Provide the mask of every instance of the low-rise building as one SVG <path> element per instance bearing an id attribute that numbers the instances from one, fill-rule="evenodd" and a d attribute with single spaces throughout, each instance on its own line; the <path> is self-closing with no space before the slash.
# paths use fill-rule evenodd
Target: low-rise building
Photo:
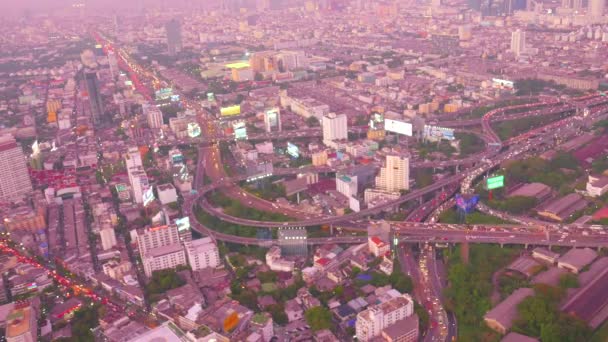
<path id="1" fill-rule="evenodd" d="M 409 295 L 405 294 L 390 299 L 380 304 L 372 306 L 365 310 L 360 312 L 357 316 L 356 325 L 356 336 L 359 341 L 369 341 L 381 335 L 383 330 L 408 317 L 413 316 L 413 300 Z"/>
<path id="2" fill-rule="evenodd" d="M 592 197 L 598 197 L 604 195 L 608 190 L 608 176 L 600 175 L 589 175 L 588 181 L 586 185 L 586 190 L 588 195 Z"/>
<path id="3" fill-rule="evenodd" d="M 526 298 L 534 294 L 534 290 L 530 288 L 520 288 L 515 291 L 508 297 L 491 310 L 484 315 L 484 320 L 490 328 L 504 335 L 511 327 L 517 316 L 517 305 Z"/>
<path id="4" fill-rule="evenodd" d="M 557 253 L 550 251 L 545 248 L 539 247 L 538 247 L 533 250 L 532 255 L 534 258 L 545 262 L 551 264 L 555 264 L 560 256 L 559 253 Z"/>
<path id="5" fill-rule="evenodd" d="M 596 259 L 598 255 L 595 251 L 589 248 L 583 248 L 581 249 L 573 248 L 558 259 L 557 266 L 564 269 L 576 274 L 580 272 L 585 266 L 589 265 L 592 261 Z"/>
<path id="6" fill-rule="evenodd" d="M 219 251 L 216 245 L 211 238 L 208 237 L 185 242 L 185 248 L 189 264 L 194 272 L 195 271 L 206 268 L 215 268 L 219 266 L 221 262 L 220 263 Z"/>

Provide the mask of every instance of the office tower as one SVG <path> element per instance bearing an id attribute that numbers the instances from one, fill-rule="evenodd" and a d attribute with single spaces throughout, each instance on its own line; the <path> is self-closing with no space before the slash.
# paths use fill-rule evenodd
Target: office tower
<path id="1" fill-rule="evenodd" d="M 207 237 L 191 241 L 185 243 L 185 246 L 188 262 L 192 269 L 194 271 L 207 268 L 217 268 L 220 264 L 219 250 L 211 238 Z"/>
<path id="2" fill-rule="evenodd" d="M 105 228 L 100 230 L 100 235 L 102 247 L 103 251 L 108 250 L 116 246 L 117 242 L 114 229 L 110 228 Z"/>
<path id="3" fill-rule="evenodd" d="M 162 127 L 163 123 L 163 115 L 160 109 L 153 105 L 148 104 L 144 104 L 143 108 L 143 112 L 146 117 L 147 122 L 149 128 L 154 129 L 158 129 Z"/>
<path id="4" fill-rule="evenodd" d="M 166 25 L 166 30 L 168 51 L 169 55 L 174 55 L 182 50 L 182 38 L 181 25 L 180 21 L 176 19 L 171 19 Z"/>
<path id="5" fill-rule="evenodd" d="M 145 274 L 150 277 L 154 271 L 171 268 L 181 265 L 187 265 L 186 255 L 180 241 L 177 225 L 165 225 L 163 226 L 146 228 L 137 231 L 137 239 L 139 252 L 142 259 Z"/>
<path id="6" fill-rule="evenodd" d="M 20 145 L 19 146 L 13 136 L 9 134 L 0 135 L 0 201 L 11 202 L 17 201 L 22 199 L 33 190 L 27 166 L 26 158 Z"/>
<path id="7" fill-rule="evenodd" d="M 594 18 L 598 18 L 602 17 L 604 12 L 605 2 L 607 0 L 589 0 L 588 11 L 589 16 L 590 16 Z"/>
<path id="8" fill-rule="evenodd" d="M 517 31 L 512 32 L 511 45 L 511 52 L 513 52 L 516 56 L 520 56 L 523 52 L 524 53 L 526 48 L 525 43 L 526 38 L 525 31 L 523 31 L 519 29 L 515 30 Z"/>
<path id="9" fill-rule="evenodd" d="M 149 189 L 149 181 L 146 174 L 145 170 L 144 170 L 140 152 L 137 147 L 130 147 L 125 157 L 126 167 L 133 194 L 133 198 L 137 204 L 143 203 L 143 197 L 144 193 Z"/>
<path id="10" fill-rule="evenodd" d="M 344 140 L 348 138 L 347 118 L 345 114 L 341 114 L 337 115 L 334 113 L 330 113 L 323 116 L 322 120 L 323 138 L 324 143 L 326 144 L 329 142 L 337 140 Z"/>
<path id="11" fill-rule="evenodd" d="M 278 228 L 278 244 L 281 249 L 282 255 L 294 255 L 303 256 L 307 255 L 307 232 L 305 228 Z"/>
<path id="12" fill-rule="evenodd" d="M 413 316 L 414 311 L 412 298 L 409 295 L 403 294 L 387 300 L 378 305 L 374 305 L 365 310 L 360 312 L 357 316 L 356 323 L 356 335 L 358 341 L 369 341 L 381 335 L 383 331 L 393 325 L 398 324 L 409 317 Z M 409 341 L 414 341 L 417 339 L 406 339 Z M 415 332 L 417 336 L 417 324 Z"/>
<path id="13" fill-rule="evenodd" d="M 581 0 L 562 0 L 562 6 L 560 7 L 572 9 L 577 11 L 582 9 L 583 7 L 583 1 Z M 589 1 L 589 5 L 591 5 L 591 1 Z"/>
<path id="14" fill-rule="evenodd" d="M 177 225 L 164 225 L 157 227 L 151 227 L 143 229 L 137 231 L 137 242 L 140 253 L 144 253 L 155 248 L 173 244 L 180 244 L 180 239 Z"/>
<path id="15" fill-rule="evenodd" d="M 356 175 L 336 173 L 336 190 L 348 198 L 352 197 L 356 197 L 358 193 L 358 180 Z"/>
<path id="16" fill-rule="evenodd" d="M 280 132 L 282 129 L 281 121 L 280 110 L 279 108 L 274 108 L 267 110 L 264 114 L 264 119 L 266 132 Z"/>
<path id="17" fill-rule="evenodd" d="M 117 77 L 119 72 L 119 68 L 117 59 L 116 55 L 114 51 L 109 51 L 107 57 L 108 57 L 108 61 L 110 72 L 113 80 Z"/>
<path id="18" fill-rule="evenodd" d="M 96 71 L 92 70 L 84 69 L 84 75 L 86 90 L 88 94 L 89 101 L 91 113 L 91 118 L 94 125 L 96 125 L 104 121 L 104 111 L 103 104 L 100 91 L 100 87 L 99 82 Z"/>
<path id="19" fill-rule="evenodd" d="M 409 158 L 392 155 L 387 155 L 386 157 L 385 166 L 380 169 L 380 173 L 376 177 L 376 187 L 382 190 L 392 192 L 396 192 L 409 189 Z"/>

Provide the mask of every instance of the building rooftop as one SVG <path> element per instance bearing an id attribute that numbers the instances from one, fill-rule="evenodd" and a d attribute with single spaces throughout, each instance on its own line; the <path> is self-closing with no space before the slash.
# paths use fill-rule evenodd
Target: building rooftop
<path id="1" fill-rule="evenodd" d="M 23 308 L 18 309 L 14 309 L 7 317 L 6 335 L 7 338 L 15 338 L 25 333 L 31 329 L 30 325 L 31 315 L 34 314 L 31 307 L 28 306 Z"/>
<path id="2" fill-rule="evenodd" d="M 148 254 L 145 256 L 153 257 L 157 257 L 174 253 L 176 253 L 183 250 L 181 244 L 177 243 L 173 244 L 150 249 L 146 254 Z"/>
<path id="3" fill-rule="evenodd" d="M 534 295 L 534 290 L 530 288 L 520 288 L 515 291 L 508 297 L 500 303 L 495 307 L 485 314 L 484 319 L 487 320 L 493 320 L 501 324 L 504 328 L 508 330 L 511 326 L 513 321 L 517 315 L 517 305 L 527 297 Z"/>
<path id="4" fill-rule="evenodd" d="M 552 188 L 542 183 L 534 182 L 536 183 L 529 183 L 522 186 L 517 189 L 508 195 L 510 197 L 517 196 L 536 197 L 536 198 L 544 196 L 545 193 L 550 193 Z"/>
<path id="5" fill-rule="evenodd" d="M 386 335 L 392 339 L 390 340 L 396 341 L 400 339 L 397 339 L 407 333 L 411 332 L 413 330 L 418 329 L 419 319 L 415 313 L 410 316 L 405 318 L 406 319 L 399 320 L 394 323 L 383 330 L 383 335 Z"/>
<path id="6" fill-rule="evenodd" d="M 575 316 L 583 320 L 594 329 L 601 325 L 608 317 L 608 268 L 605 269 L 588 284 L 580 290 L 561 307 L 562 311 Z"/>
<path id="7" fill-rule="evenodd" d="M 573 248 L 565 254 L 558 259 L 558 263 L 560 263 L 572 266 L 579 270 L 587 265 L 593 261 L 597 257 L 597 253 L 593 250 L 589 248 L 580 248 L 582 249 Z"/>

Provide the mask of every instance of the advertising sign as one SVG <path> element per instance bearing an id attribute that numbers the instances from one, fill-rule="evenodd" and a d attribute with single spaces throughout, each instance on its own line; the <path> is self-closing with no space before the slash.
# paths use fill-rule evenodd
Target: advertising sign
<path id="1" fill-rule="evenodd" d="M 384 122 L 384 127 L 386 131 L 392 132 L 408 136 L 412 136 L 413 135 L 413 131 L 412 124 L 410 123 L 405 122 L 396 120 L 389 119 L 385 119 Z"/>
<path id="2" fill-rule="evenodd" d="M 152 186 L 143 192 L 143 197 L 142 195 L 143 203 L 144 207 L 150 204 L 151 202 L 155 200 L 155 199 Z"/>
<path id="3" fill-rule="evenodd" d="M 193 122 L 188 124 L 187 129 L 188 136 L 192 138 L 197 137 L 201 135 L 201 129 L 198 123 Z"/>
<path id="4" fill-rule="evenodd" d="M 455 140 L 454 134 L 454 130 L 450 128 L 439 127 L 437 126 L 425 125 L 424 128 L 423 134 L 426 139 L 435 140 Z"/>
<path id="5" fill-rule="evenodd" d="M 188 216 L 181 218 L 175 220 L 175 224 L 177 225 L 178 231 L 185 231 L 190 229 L 190 221 Z"/>
<path id="6" fill-rule="evenodd" d="M 215 97 L 214 93 L 210 92 L 211 93 L 207 93 L 207 99 L 210 103 L 211 102 L 215 101 Z"/>
<path id="7" fill-rule="evenodd" d="M 238 313 L 236 311 L 226 317 L 223 323 L 223 328 L 224 332 L 229 332 L 231 331 L 238 325 L 239 321 Z"/>
<path id="8" fill-rule="evenodd" d="M 247 139 L 247 131 L 246 124 L 243 122 L 239 121 L 234 123 L 233 126 L 234 133 L 235 139 Z"/>
<path id="9" fill-rule="evenodd" d="M 268 127 L 272 128 L 278 126 L 278 113 L 276 109 L 271 109 L 266 112 Z"/>
<path id="10" fill-rule="evenodd" d="M 478 195 L 474 195 L 469 197 L 466 197 L 458 193 L 455 197 L 456 205 L 459 210 L 464 212 L 469 213 L 473 210 L 479 201 L 479 197 Z"/>
<path id="11" fill-rule="evenodd" d="M 170 99 L 173 94 L 172 88 L 163 88 L 156 91 L 155 92 L 155 96 L 156 100 L 165 100 Z"/>
<path id="12" fill-rule="evenodd" d="M 287 144 L 287 153 L 293 157 L 294 158 L 298 158 L 299 156 L 299 148 L 295 145 L 289 142 Z"/>
<path id="13" fill-rule="evenodd" d="M 241 113 L 241 109 L 240 105 L 233 105 L 235 106 L 224 107 L 220 108 L 220 112 L 221 116 L 229 116 L 238 115 Z"/>
<path id="14" fill-rule="evenodd" d="M 505 179 L 504 175 L 498 175 L 500 176 L 496 176 L 487 178 L 486 183 L 486 187 L 489 191 L 490 190 L 499 188 L 504 187 L 504 179 Z"/>

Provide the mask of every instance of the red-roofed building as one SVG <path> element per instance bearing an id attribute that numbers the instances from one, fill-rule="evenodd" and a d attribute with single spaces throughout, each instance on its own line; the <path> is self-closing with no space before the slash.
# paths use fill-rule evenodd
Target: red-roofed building
<path id="1" fill-rule="evenodd" d="M 330 259 L 326 258 L 320 258 L 315 261 L 315 266 L 322 268 L 326 267 L 331 261 Z"/>
<path id="2" fill-rule="evenodd" d="M 598 220 L 606 218 L 608 218 L 608 206 L 606 206 L 601 208 L 593 214 L 592 219 L 594 220 Z"/>
<path id="3" fill-rule="evenodd" d="M 374 256 L 379 257 L 384 255 L 391 250 L 389 244 L 383 241 L 377 236 L 372 236 L 368 238 L 368 244 L 369 250 Z"/>

